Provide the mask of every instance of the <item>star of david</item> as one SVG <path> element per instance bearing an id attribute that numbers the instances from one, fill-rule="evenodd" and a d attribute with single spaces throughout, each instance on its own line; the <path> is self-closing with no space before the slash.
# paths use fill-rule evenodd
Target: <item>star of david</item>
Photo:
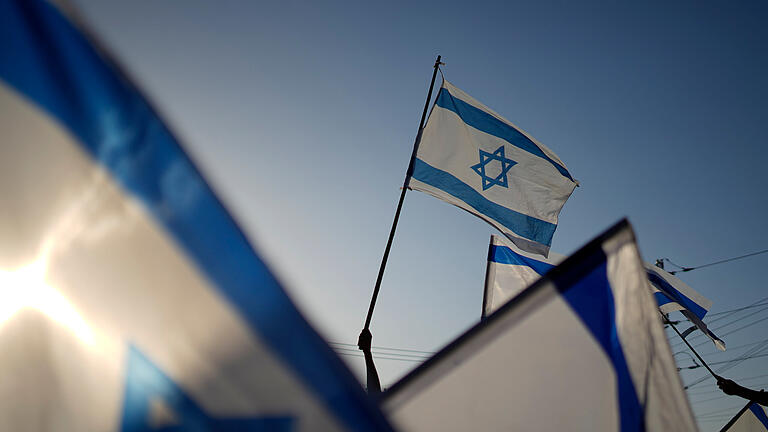
<path id="1" fill-rule="evenodd" d="M 502 145 L 497 150 L 492 153 L 487 152 L 481 149 L 479 151 L 480 163 L 470 167 L 482 178 L 482 186 L 484 191 L 494 186 L 500 186 L 508 189 L 508 183 L 507 174 L 511 167 L 518 163 L 505 157 L 504 146 Z M 486 174 L 486 166 L 493 161 L 497 161 L 500 165 L 500 172 L 496 177 L 492 177 Z"/>

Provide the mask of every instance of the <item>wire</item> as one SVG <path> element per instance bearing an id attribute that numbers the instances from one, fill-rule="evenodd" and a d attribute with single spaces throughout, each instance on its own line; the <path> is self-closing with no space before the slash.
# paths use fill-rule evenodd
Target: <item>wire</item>
<path id="1" fill-rule="evenodd" d="M 417 363 L 422 361 L 419 360 L 403 358 L 387 357 L 383 356 L 379 356 L 375 359 L 378 360 L 389 360 L 404 361 Z M 347 356 L 354 357 L 363 358 L 365 357 L 361 354 L 351 353 L 339 353 L 337 354 Z"/>
<path id="2" fill-rule="evenodd" d="M 724 417 L 722 418 L 702 419 L 697 419 L 698 422 L 704 424 L 720 423 L 721 424 L 725 423 L 730 418 Z"/>
<path id="3" fill-rule="evenodd" d="M 714 316 L 724 315 L 725 314 L 729 315 L 743 310 L 768 304 L 768 297 L 764 298 L 756 301 L 749 305 L 742 307 L 734 309 L 713 313 L 709 313 L 706 318 L 710 318 Z M 711 323 L 717 320 L 712 320 L 708 322 Z M 717 318 L 718 320 L 722 318 Z"/>
<path id="4" fill-rule="evenodd" d="M 376 354 L 376 359 L 387 360 L 405 361 L 409 362 L 418 363 L 422 362 L 430 358 L 433 352 L 409 349 L 373 346 L 372 354 Z M 329 345 L 335 350 L 337 354 L 351 357 L 364 358 L 363 354 L 359 352 L 356 345 L 348 343 L 329 341 Z"/>
<path id="5" fill-rule="evenodd" d="M 764 339 L 746 344 L 731 347 L 731 346 L 728 347 L 728 351 L 720 351 L 718 350 L 702 354 L 702 356 L 708 358 L 711 356 L 726 354 L 730 354 L 734 351 L 743 348 L 756 345 L 760 343 L 768 341 L 768 339 Z"/>
<path id="6" fill-rule="evenodd" d="M 714 332 L 722 329 L 736 323 L 749 317 L 753 316 L 762 312 L 768 310 L 768 304 L 762 308 L 747 315 L 743 316 L 714 328 L 709 329 Z M 689 339 L 689 342 L 699 339 L 703 337 L 707 337 L 707 335 L 703 333 L 698 333 Z M 681 345 L 678 342 L 675 347 Z M 710 321 L 707 325 L 711 324 Z M 712 321 L 717 321 L 716 319 Z"/>
<path id="7" fill-rule="evenodd" d="M 686 267 L 676 264 L 667 258 L 662 258 L 662 259 L 679 268 L 681 270 L 673 271 L 668 272 L 673 275 L 679 272 L 688 272 L 694 270 L 716 265 L 725 263 L 749 257 L 762 254 L 768 252 L 768 248 L 763 250 L 759 251 L 735 257 L 725 259 L 706 264 L 701 265 L 693 267 Z"/>
<path id="8" fill-rule="evenodd" d="M 768 356 L 768 354 L 759 354 L 762 352 L 768 350 L 768 342 L 764 342 L 749 350 L 736 358 L 716 363 L 717 364 L 724 364 L 725 366 L 717 369 L 717 373 L 723 372 L 745 361 L 750 359 Z M 685 386 L 684 389 L 689 389 L 709 379 L 711 375 L 704 375 Z"/>
<path id="9" fill-rule="evenodd" d="M 428 356 L 425 356 L 409 354 L 389 353 L 376 351 L 372 351 L 372 354 L 379 356 L 383 355 L 385 356 L 406 358 L 418 360 L 425 360 L 429 358 Z M 357 351 L 350 348 L 335 348 L 336 351 L 340 353 L 344 352 L 345 353 L 363 355 Z"/>
<path id="10" fill-rule="evenodd" d="M 702 417 L 714 417 L 722 415 L 726 415 L 729 411 L 734 413 L 730 416 L 735 415 L 735 411 L 732 410 L 737 410 L 743 406 L 743 402 L 741 405 L 733 407 L 724 408 L 713 411 L 711 411 L 707 413 L 700 414 L 696 416 L 697 418 Z"/>
<path id="11" fill-rule="evenodd" d="M 765 377 L 768 377 L 768 374 L 764 374 L 760 375 L 742 378 L 736 378 L 735 380 L 742 382 L 749 381 Z"/>
<path id="12" fill-rule="evenodd" d="M 718 312 L 714 313 L 708 313 L 705 319 L 708 325 L 718 321 L 738 312 L 749 309 L 766 305 L 768 305 L 768 297 L 761 299 L 749 305 L 733 309 Z M 687 318 L 684 318 L 680 321 L 691 321 Z M 718 316 L 718 318 L 710 320 L 713 316 Z M 679 321 L 674 323 L 677 324 Z"/>
<path id="13" fill-rule="evenodd" d="M 707 394 L 723 392 L 719 389 L 715 388 L 713 389 L 694 391 L 688 390 L 687 393 L 690 396 L 699 396 Z M 733 378 L 733 380 L 740 383 L 753 380 L 762 378 L 768 375 L 760 375 L 744 378 Z M 768 386 L 768 382 L 759 382 L 754 384 L 750 384 L 751 387 L 761 388 L 765 386 Z M 763 355 L 757 356 L 762 357 Z"/>
<path id="14" fill-rule="evenodd" d="M 732 395 L 722 394 L 722 395 L 711 398 L 701 400 L 697 401 L 691 401 L 692 405 L 701 403 L 710 402 L 714 400 L 717 400 L 729 397 L 734 395 Z"/>
<path id="15" fill-rule="evenodd" d="M 768 317 L 764 317 L 750 323 L 720 335 L 718 336 L 721 338 L 758 324 L 768 319 Z M 695 348 L 702 346 L 710 343 L 709 339 L 692 346 Z M 671 345 L 672 349 L 678 349 L 676 348 L 683 345 L 679 342 Z M 730 323 L 719 327 L 712 330 L 717 330 L 730 324 Z M 746 315 L 751 317 L 754 314 Z M 693 340 L 697 338 L 693 337 L 690 339 Z M 700 334 L 695 336 L 701 336 Z M 714 352 L 709 354 L 715 354 Z M 739 320 L 744 318 L 744 317 Z"/>
<path id="16" fill-rule="evenodd" d="M 711 365 L 724 364 L 730 363 L 736 361 L 740 361 L 764 357 L 768 357 L 768 353 L 764 353 L 766 354 L 753 355 L 753 356 L 746 357 L 742 359 L 736 359 L 724 361 L 708 363 Z"/>
<path id="17" fill-rule="evenodd" d="M 435 354 L 435 352 L 410 349 L 398 348 L 393 348 L 378 346 L 372 346 L 372 348 L 381 350 L 409 352 L 426 354 L 431 355 Z M 336 342 L 330 341 L 329 344 L 334 345 L 342 345 L 352 347 L 357 351 L 357 345 L 348 343 Z"/>
<path id="18" fill-rule="evenodd" d="M 765 321 L 768 317 L 764 317 L 764 318 L 759 319 L 743 326 L 720 335 L 721 338 L 742 330 L 746 328 L 750 327 L 761 322 Z M 693 346 L 696 347 L 709 343 L 709 341 L 705 341 L 703 342 Z"/>

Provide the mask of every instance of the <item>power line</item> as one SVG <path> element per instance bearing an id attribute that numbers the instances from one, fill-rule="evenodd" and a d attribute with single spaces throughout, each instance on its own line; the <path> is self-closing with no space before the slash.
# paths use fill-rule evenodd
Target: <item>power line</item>
<path id="1" fill-rule="evenodd" d="M 754 325 L 758 324 L 768 319 L 768 317 L 764 317 L 750 323 L 720 335 L 720 337 L 724 337 L 750 327 Z M 697 347 L 708 344 L 709 340 L 693 345 L 694 348 Z M 670 346 L 675 349 L 682 344 L 678 342 Z M 706 355 L 717 354 L 719 352 L 714 352 L 713 353 L 709 353 Z M 748 346 L 748 344 L 743 346 Z"/>
<path id="2" fill-rule="evenodd" d="M 768 342 L 765 342 L 754 347 L 736 358 L 716 363 L 717 364 L 724 364 L 725 366 L 717 369 L 717 373 L 723 372 L 745 361 L 750 359 L 768 356 L 768 354 L 759 354 L 767 349 L 768 349 Z M 709 379 L 711 375 L 705 375 L 695 380 L 683 388 L 686 390 Z"/>
<path id="3" fill-rule="evenodd" d="M 704 403 L 709 401 L 727 397 L 732 396 L 725 394 L 718 388 L 714 389 L 701 392 L 688 392 L 689 397 L 700 396 L 706 395 L 714 393 L 720 393 L 720 396 L 713 398 L 705 399 L 701 400 L 691 401 L 692 404 Z M 756 388 L 762 388 L 768 384 L 766 381 L 762 381 L 755 383 L 749 384 L 749 387 Z M 735 379 L 734 381 L 741 383 L 749 381 L 756 379 L 760 379 L 760 376 L 750 379 Z M 763 375 L 762 377 L 768 376 L 768 375 Z"/>
<path id="4" fill-rule="evenodd" d="M 722 395 L 711 398 L 701 400 L 697 401 L 691 401 L 692 406 L 693 405 L 701 403 L 709 402 L 729 397 L 733 396 L 732 395 L 722 394 Z"/>
<path id="5" fill-rule="evenodd" d="M 751 308 L 768 305 L 768 297 L 766 297 L 755 301 L 749 305 L 729 310 L 709 314 L 708 318 L 715 316 L 720 316 L 717 318 L 712 320 L 708 320 L 706 324 L 710 325 L 727 317 L 734 314 Z M 682 341 L 674 343 L 670 343 L 672 348 L 675 349 L 683 345 Z M 698 333 L 690 338 L 692 340 L 704 336 L 704 333 Z M 718 327 L 718 329 L 728 325 L 726 324 Z M 707 343 L 705 342 L 696 346 L 703 345 Z M 738 320 L 745 318 L 746 317 L 742 317 Z"/>
<path id="6" fill-rule="evenodd" d="M 711 356 L 724 354 L 733 352 L 733 351 L 738 349 L 756 345 L 757 344 L 768 341 L 768 339 L 764 339 L 757 341 L 746 344 L 731 347 L 730 345 L 728 348 L 729 351 L 715 351 L 703 354 L 701 355 L 704 356 Z"/>
<path id="7" fill-rule="evenodd" d="M 727 413 L 732 412 L 731 416 L 735 415 L 735 411 L 732 410 L 737 410 L 743 406 L 743 402 L 741 405 L 733 407 L 724 408 L 713 411 L 711 411 L 707 413 L 700 414 L 696 416 L 697 418 L 702 417 L 715 417 L 723 415 L 727 415 Z"/>
<path id="8" fill-rule="evenodd" d="M 701 423 L 712 423 L 716 422 L 723 423 L 723 420 L 727 420 L 728 418 L 729 417 L 724 417 L 722 418 L 702 419 L 698 419 L 697 417 L 697 421 Z"/>
<path id="9" fill-rule="evenodd" d="M 379 346 L 372 346 L 372 348 L 381 350 L 394 351 L 398 351 L 418 353 L 432 355 L 436 352 L 419 350 L 400 348 L 395 348 Z M 357 345 L 355 344 L 346 343 L 329 341 L 328 343 L 332 345 L 342 345 L 352 347 L 357 350 Z"/>
<path id="10" fill-rule="evenodd" d="M 742 378 L 736 378 L 735 380 L 739 381 L 740 382 L 744 382 L 753 380 L 765 377 L 768 377 L 768 374 L 764 374 L 760 375 Z M 764 384 L 760 384 L 758 385 L 762 385 Z"/>
<path id="11" fill-rule="evenodd" d="M 387 353 L 386 352 L 372 351 L 372 354 L 394 357 L 398 357 L 419 360 L 425 360 L 429 358 L 428 356 L 424 356 L 411 354 Z M 337 352 L 342 353 L 354 354 L 363 355 L 356 350 L 349 348 L 334 348 Z"/>
<path id="12" fill-rule="evenodd" d="M 742 330 L 744 329 L 760 323 L 768 319 L 768 317 L 764 317 L 754 321 L 750 323 L 720 335 L 720 337 L 724 337 Z M 708 343 L 710 341 L 705 341 L 703 342 L 693 346 L 697 347 Z"/>
<path id="13" fill-rule="evenodd" d="M 706 318 L 710 318 L 714 316 L 718 316 L 726 314 L 730 314 L 741 311 L 747 309 L 757 307 L 768 304 L 768 297 L 766 297 L 752 303 L 752 304 L 742 307 L 729 310 L 722 311 L 714 313 L 709 313 Z M 708 322 L 711 323 L 716 321 L 722 319 L 722 317 Z"/>
<path id="14" fill-rule="evenodd" d="M 768 248 L 763 250 L 735 257 L 725 259 L 706 264 L 701 265 L 693 267 L 689 267 L 681 266 L 673 262 L 667 258 L 662 258 L 662 259 L 679 268 L 681 270 L 673 271 L 668 272 L 671 274 L 675 274 L 679 272 L 688 272 L 694 270 L 716 265 L 725 263 L 745 258 L 762 254 L 768 252 Z"/>
<path id="15" fill-rule="evenodd" d="M 756 311 L 750 313 L 750 314 L 739 317 L 724 324 L 722 324 L 712 330 L 718 330 L 728 326 L 729 325 L 759 313 L 763 311 L 768 310 L 768 302 L 764 302 L 751 306 L 754 307 L 762 307 Z M 707 324 L 708 326 L 714 323 L 730 317 L 730 314 L 728 315 L 721 316 L 713 320 L 708 321 Z M 739 311 L 743 312 L 744 310 Z"/>
<path id="16" fill-rule="evenodd" d="M 740 358 L 729 360 L 717 362 L 711 362 L 708 364 L 712 365 L 725 364 L 731 363 L 736 361 L 740 361 L 758 358 L 767 357 L 768 357 L 768 353 L 763 354 L 755 355 L 754 355 L 742 358 Z"/>
<path id="17" fill-rule="evenodd" d="M 406 358 L 399 358 L 391 357 L 379 356 L 375 359 L 378 360 L 389 360 L 404 361 L 416 363 L 421 362 L 421 360 L 410 359 Z M 353 353 L 346 353 L 338 352 L 339 355 L 341 355 L 360 358 L 364 358 L 365 357 L 361 354 Z"/>
<path id="18" fill-rule="evenodd" d="M 709 329 L 714 332 L 722 329 L 743 320 L 747 318 L 768 310 L 768 304 L 766 306 L 758 310 L 746 315 L 730 321 L 726 323 L 716 327 Z M 703 333 L 698 333 L 688 340 L 692 341 L 708 336 Z M 676 347 L 682 343 L 678 343 L 673 346 Z M 713 321 L 706 324 L 708 325 L 717 320 L 713 320 Z M 720 318 L 725 318 L 724 316 Z"/>
<path id="19" fill-rule="evenodd" d="M 699 396 L 707 394 L 716 393 L 721 393 L 722 391 L 718 388 L 711 388 L 707 390 L 691 391 L 690 388 L 687 392 L 688 396 Z M 760 378 L 768 375 L 759 375 L 755 376 L 746 378 L 733 378 L 733 380 L 739 383 L 756 379 L 760 379 Z M 751 387 L 759 387 L 768 386 L 768 382 L 761 382 L 754 384 L 750 384 Z M 758 357 L 762 357 L 762 355 Z"/>

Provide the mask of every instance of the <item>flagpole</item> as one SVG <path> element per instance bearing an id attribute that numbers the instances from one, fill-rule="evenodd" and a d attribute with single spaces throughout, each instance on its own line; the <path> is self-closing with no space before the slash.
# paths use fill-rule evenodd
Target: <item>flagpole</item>
<path id="1" fill-rule="evenodd" d="M 665 323 L 669 324 L 691 351 L 699 360 L 702 364 L 710 373 L 718 381 L 718 377 L 712 370 L 699 354 L 691 345 L 679 331 L 673 323 L 662 313 L 662 316 L 665 322 Z"/>
<path id="2" fill-rule="evenodd" d="M 438 55 L 433 67 L 433 72 L 427 98 L 424 107 L 418 132 L 415 141 L 399 200 L 389 236 L 382 259 L 366 319 L 363 331 L 361 335 L 369 328 L 386 265 L 398 222 L 407 189 L 409 179 L 412 173 L 415 158 L 421 138 L 425 120 L 432 94 L 435 80 L 438 69 L 441 63 L 441 56 Z"/>
<path id="3" fill-rule="evenodd" d="M 717 381 L 719 377 L 712 370 L 695 349 L 691 345 L 676 327 L 667 316 L 660 312 L 663 319 L 665 323 L 669 324 L 681 339 L 688 347 L 693 354 L 697 357 L 702 364 Z M 664 269 L 663 259 L 657 259 L 655 265 L 660 268 Z"/>
<path id="4" fill-rule="evenodd" d="M 489 251 L 486 266 L 486 271 L 485 284 L 483 292 L 482 307 L 481 316 L 481 320 L 484 320 L 486 317 L 486 310 L 488 299 L 488 288 L 490 280 L 491 262 L 491 251 L 493 247 L 493 233 L 490 237 L 489 246 Z"/>

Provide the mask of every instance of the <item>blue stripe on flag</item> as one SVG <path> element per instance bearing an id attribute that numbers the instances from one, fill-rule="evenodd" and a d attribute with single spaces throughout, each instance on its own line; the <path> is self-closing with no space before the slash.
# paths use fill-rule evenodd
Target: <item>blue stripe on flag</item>
<path id="1" fill-rule="evenodd" d="M 553 275 L 553 281 L 563 296 L 593 335 L 612 362 L 616 374 L 621 432 L 634 432 L 644 430 L 643 408 L 640 404 L 618 336 L 613 295 L 607 273 L 607 259 L 604 254 L 596 253 L 588 259 L 596 264 L 584 263 L 582 268 L 591 269 L 585 276 L 582 272 L 575 271 Z"/>
<path id="2" fill-rule="evenodd" d="M 706 314 L 707 310 L 702 307 L 676 289 L 664 279 L 653 271 L 647 271 L 649 281 L 669 298 L 692 312 L 701 320 Z M 659 307 L 663 304 L 659 303 Z"/>
<path id="3" fill-rule="evenodd" d="M 574 181 L 569 172 L 557 162 L 545 154 L 540 147 L 517 129 L 486 112 L 469 104 L 458 98 L 453 97 L 447 89 L 443 87 L 439 92 L 436 101 L 436 105 L 454 112 L 461 118 L 463 122 L 472 127 L 488 134 L 502 139 L 514 146 L 534 155 L 544 159 L 550 163 L 564 176 L 570 180 Z"/>
<path id="4" fill-rule="evenodd" d="M 655 299 L 658 306 L 660 307 L 666 304 L 675 302 L 671 299 L 664 293 L 659 291 L 653 293 L 654 299 Z"/>
<path id="5" fill-rule="evenodd" d="M 749 407 L 750 411 L 754 414 L 768 431 L 768 417 L 765 412 L 763 408 L 754 402 Z"/>
<path id="6" fill-rule="evenodd" d="M 281 359 L 286 362 L 335 415 L 354 430 L 389 429 L 385 419 L 368 401 L 356 379 L 298 312 L 279 284 L 166 127 L 138 92 L 108 64 L 53 6 L 42 1 L 22 0 L 18 1 L 0 0 L 0 78 L 38 105 L 67 128 L 92 158 L 106 168 L 125 190 L 139 199 L 154 217 L 173 237 L 211 282 Z"/>
<path id="7" fill-rule="evenodd" d="M 245 417 L 241 415 L 229 418 L 211 417 L 176 383 L 134 346 L 129 344 L 126 366 L 123 414 L 120 431 L 141 431 L 158 430 L 151 427 L 152 417 L 152 402 L 163 401 L 175 415 L 173 427 L 159 430 L 171 431 L 214 431 L 218 432 L 235 431 L 256 432 L 260 431 L 281 432 L 289 432 L 297 430 L 295 418 L 277 415 L 270 415 L 255 417 Z"/>
<path id="8" fill-rule="evenodd" d="M 513 251 L 511 248 L 505 246 L 491 245 L 488 260 L 492 262 L 503 264 L 519 265 L 529 267 L 539 275 L 541 276 L 556 266 L 551 264 L 550 264 L 526 257 Z"/>
<path id="9" fill-rule="evenodd" d="M 414 162 L 412 177 L 422 182 L 444 191 L 464 202 L 481 214 L 487 216 L 518 235 L 526 239 L 549 246 L 557 225 L 515 211 L 488 200 L 474 189 L 451 174 L 433 167 L 420 159 L 416 158 Z"/>

